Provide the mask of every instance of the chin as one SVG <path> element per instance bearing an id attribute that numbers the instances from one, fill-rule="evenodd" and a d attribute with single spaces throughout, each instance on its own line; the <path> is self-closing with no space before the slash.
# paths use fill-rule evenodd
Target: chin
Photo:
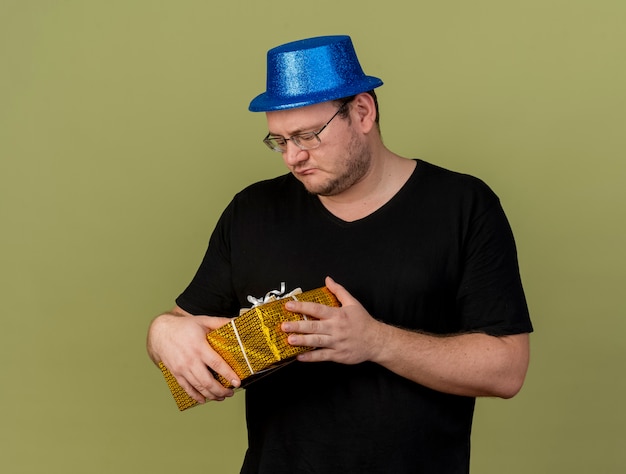
<path id="1" fill-rule="evenodd" d="M 302 184 L 305 188 L 307 192 L 313 195 L 325 195 L 327 190 L 327 184 L 323 183 L 314 183 L 309 181 L 305 179 L 297 178 Z"/>
<path id="2" fill-rule="evenodd" d="M 322 196 L 333 196 L 339 194 L 349 188 L 353 184 L 352 180 L 345 176 L 344 176 L 333 179 L 328 179 L 324 181 L 312 181 L 298 178 L 308 192 L 313 195 Z"/>

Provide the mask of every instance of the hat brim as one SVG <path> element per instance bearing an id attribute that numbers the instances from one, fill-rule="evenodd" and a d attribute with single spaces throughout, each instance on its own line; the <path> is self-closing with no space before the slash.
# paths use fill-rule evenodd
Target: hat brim
<path id="1" fill-rule="evenodd" d="M 267 112 L 302 107 L 339 99 L 356 95 L 360 93 L 367 92 L 383 85 L 383 81 L 376 77 L 370 76 L 359 77 L 359 82 L 351 85 L 343 85 L 339 88 L 313 93 L 306 94 L 306 96 L 284 96 L 278 97 L 272 96 L 265 92 L 254 98 L 250 103 L 249 110 L 253 112 Z"/>

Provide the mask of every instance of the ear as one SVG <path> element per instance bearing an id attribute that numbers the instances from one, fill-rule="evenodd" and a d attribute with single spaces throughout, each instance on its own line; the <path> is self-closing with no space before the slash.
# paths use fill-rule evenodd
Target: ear
<path id="1" fill-rule="evenodd" d="M 376 127 L 376 105 L 371 95 L 367 93 L 361 93 L 356 96 L 351 105 L 358 118 L 357 119 L 363 133 L 369 133 L 372 129 Z"/>

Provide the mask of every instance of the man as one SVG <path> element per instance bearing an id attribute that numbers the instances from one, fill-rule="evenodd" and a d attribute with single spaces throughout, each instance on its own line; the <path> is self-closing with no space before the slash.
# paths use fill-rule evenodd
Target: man
<path id="1" fill-rule="evenodd" d="M 208 367 L 240 386 L 236 373 L 206 344 L 205 333 L 226 323 L 247 303 L 248 296 L 259 297 L 285 283 L 287 291 L 299 287 L 306 290 L 326 285 L 343 305 L 339 309 L 297 301 L 286 303 L 288 309 L 310 316 L 310 320 L 282 324 L 291 345 L 316 347 L 293 363 L 250 385 L 245 391 L 249 445 L 242 472 L 285 473 L 468 473 L 470 436 L 475 396 L 512 397 L 521 389 L 528 365 L 531 325 L 519 275 L 515 246 L 510 228 L 496 196 L 478 179 L 445 170 L 422 161 L 400 157 L 386 148 L 380 136 L 375 88 L 383 82 L 362 72 L 349 36 L 312 38 L 280 46 L 268 52 L 267 90 L 252 101 L 249 110 L 266 112 L 269 131 L 264 143 L 281 154 L 290 174 L 249 186 L 233 199 L 218 223 L 198 272 L 171 312 L 157 317 L 149 329 L 148 352 L 155 362 L 162 361 L 195 400 L 223 400 L 234 393 L 216 382 Z"/>

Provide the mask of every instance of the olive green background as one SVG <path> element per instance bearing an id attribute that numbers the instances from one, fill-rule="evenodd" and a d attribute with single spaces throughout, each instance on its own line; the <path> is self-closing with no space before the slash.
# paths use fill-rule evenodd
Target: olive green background
<path id="1" fill-rule="evenodd" d="M 366 73 L 382 77 L 386 84 L 379 90 L 384 140 L 392 150 L 483 178 L 501 198 L 516 234 L 523 278 L 536 331 L 532 338 L 532 363 L 524 389 L 514 400 L 479 399 L 474 427 L 472 464 L 474 473 L 620 473 L 626 470 L 625 292 L 626 112 L 626 6 L 622 0 L 429 1 L 257 1 L 0 0 L 0 278 L 1 306 L 0 471 L 8 473 L 100 473 L 237 472 L 246 446 L 242 395 L 179 414 L 160 375 L 144 353 L 145 330 L 153 316 L 169 308 L 195 272 L 216 219 L 233 194 L 248 183 L 284 172 L 280 156 L 265 149 L 260 141 L 266 131 L 264 115 L 247 112 L 248 100 L 264 90 L 266 50 L 282 42 L 324 34 L 351 34 Z"/>

